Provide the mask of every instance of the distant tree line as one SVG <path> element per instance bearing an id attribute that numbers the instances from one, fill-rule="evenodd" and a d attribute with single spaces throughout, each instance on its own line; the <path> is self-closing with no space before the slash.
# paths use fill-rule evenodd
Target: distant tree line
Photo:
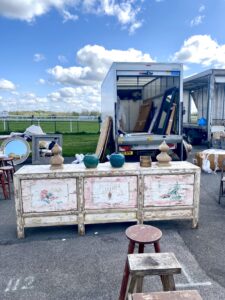
<path id="1" fill-rule="evenodd" d="M 9 114 L 12 115 L 32 116 L 34 117 L 43 116 L 49 117 L 56 116 L 94 116 L 99 116 L 101 112 L 97 111 L 92 111 L 84 110 L 81 112 L 80 113 L 75 111 L 71 112 L 56 112 L 48 111 L 38 110 L 36 111 L 10 111 Z"/>

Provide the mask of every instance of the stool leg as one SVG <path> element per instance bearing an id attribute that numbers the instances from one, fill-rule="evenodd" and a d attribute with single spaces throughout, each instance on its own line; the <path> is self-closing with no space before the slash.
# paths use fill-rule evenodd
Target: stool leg
<path id="1" fill-rule="evenodd" d="M 4 174 L 2 173 L 0 176 L 2 177 L 0 178 L 3 191 L 3 193 L 6 200 L 8 198 L 8 194 L 6 188 L 6 186 L 4 178 Z"/>
<path id="2" fill-rule="evenodd" d="M 119 298 L 119 300 L 125 300 L 126 293 L 128 282 L 129 274 L 128 259 L 126 259 L 125 268 L 124 267 L 123 277 L 121 285 L 120 293 Z M 134 251 L 135 243 L 131 241 L 130 240 L 128 247 L 128 254 L 132 254 Z"/>
<path id="3" fill-rule="evenodd" d="M 143 289 L 143 283 L 144 277 L 143 276 L 139 276 L 137 279 L 136 289 L 136 293 L 141 293 Z"/>
<path id="4" fill-rule="evenodd" d="M 175 283 L 173 275 L 162 275 L 161 277 L 161 281 L 163 286 L 163 290 L 166 291 L 174 291 L 176 290 L 175 285 Z"/>
<path id="5" fill-rule="evenodd" d="M 160 246 L 159 241 L 158 241 L 154 243 L 154 248 L 156 253 L 160 253 L 161 251 L 160 250 Z"/>
<path id="6" fill-rule="evenodd" d="M 9 194 L 9 198 L 11 198 L 11 193 L 10 180 L 10 172 L 8 169 L 6 172 L 6 176 L 8 187 Z"/>
<path id="7" fill-rule="evenodd" d="M 124 300 L 127 299 L 129 294 L 131 294 L 135 292 L 135 288 L 137 281 L 138 278 L 136 277 L 137 276 L 129 275 L 128 285 L 127 289 L 127 293 L 126 294 Z"/>
<path id="8" fill-rule="evenodd" d="M 138 277 L 137 280 L 137 287 L 136 292 L 138 293 L 142 292 L 143 286 L 143 277 Z M 139 243 L 138 253 L 144 253 L 144 244 Z"/>
<path id="9" fill-rule="evenodd" d="M 144 253 L 144 244 L 139 243 L 138 253 Z"/>

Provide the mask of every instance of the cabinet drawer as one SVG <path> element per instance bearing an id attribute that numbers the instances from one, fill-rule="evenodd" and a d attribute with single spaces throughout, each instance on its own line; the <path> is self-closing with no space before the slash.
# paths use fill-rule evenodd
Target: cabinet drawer
<path id="1" fill-rule="evenodd" d="M 85 209 L 93 209 L 116 208 L 120 208 L 137 207 L 137 176 L 121 176 L 119 177 L 95 177 L 85 178 L 84 183 L 84 197 Z"/>
<path id="2" fill-rule="evenodd" d="M 21 180 L 21 188 L 23 203 L 23 210 L 25 213 L 30 212 L 41 212 L 62 211 L 77 210 L 77 204 L 76 183 L 76 179 L 64 178 L 66 179 L 49 179 L 27 180 Z"/>
<path id="3" fill-rule="evenodd" d="M 144 206 L 166 206 L 193 205 L 194 176 L 195 175 L 191 174 L 183 175 L 150 175 L 144 177 Z"/>

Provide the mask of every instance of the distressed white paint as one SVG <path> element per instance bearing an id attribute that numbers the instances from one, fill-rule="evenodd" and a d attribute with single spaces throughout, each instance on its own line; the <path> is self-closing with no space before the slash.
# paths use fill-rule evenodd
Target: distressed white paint
<path id="1" fill-rule="evenodd" d="M 116 177 L 96 177 L 86 178 L 84 181 L 84 200 L 86 209 L 91 209 L 118 208 L 137 207 L 137 176 L 118 176 Z"/>
<path id="2" fill-rule="evenodd" d="M 22 190 L 23 204 L 23 208 L 24 212 L 36 212 L 72 210 L 77 210 L 76 182 L 76 179 L 40 179 L 34 179 L 32 180 L 23 180 L 21 186 Z"/>
<path id="3" fill-rule="evenodd" d="M 193 205 L 193 194 L 194 174 L 184 175 L 146 175 L 144 179 L 144 183 L 145 187 L 144 192 L 144 206 L 166 206 Z"/>
<path id="4" fill-rule="evenodd" d="M 47 226 L 71 224 L 78 224 L 78 230 L 80 234 L 85 234 L 85 224 L 134 221 L 141 224 L 145 221 L 154 220 L 192 219 L 192 227 L 196 227 L 198 223 L 200 176 L 200 168 L 188 162 L 173 162 L 167 167 L 159 167 L 156 163 L 152 163 L 152 167 L 146 168 L 140 167 L 140 163 L 125 163 L 122 168 L 112 168 L 109 163 L 99 164 L 96 169 L 86 169 L 84 165 L 64 165 L 63 169 L 51 170 L 49 165 L 24 166 L 15 173 L 14 179 L 17 220 L 17 231 L 19 239 L 24 237 L 24 227 Z M 179 183 L 179 190 L 173 188 Z M 170 197 L 161 197 L 170 193 Z"/>

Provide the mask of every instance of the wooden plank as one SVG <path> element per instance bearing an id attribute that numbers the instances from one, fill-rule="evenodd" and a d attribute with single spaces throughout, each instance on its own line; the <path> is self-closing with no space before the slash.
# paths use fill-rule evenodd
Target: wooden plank
<path id="1" fill-rule="evenodd" d="M 112 118 L 109 116 L 107 116 L 101 127 L 101 130 L 98 142 L 95 153 L 99 158 L 100 159 L 101 159 L 103 155 L 107 145 L 110 133 L 110 129 L 112 126 Z"/>
<path id="2" fill-rule="evenodd" d="M 193 290 L 187 290 L 183 291 L 177 291 L 163 292 L 143 293 L 136 293 L 132 295 L 131 300 L 202 300 L 202 298 L 198 292 L 199 291 Z"/>
<path id="3" fill-rule="evenodd" d="M 167 274 L 165 275 L 180 274 L 181 272 L 181 266 L 173 253 L 143 253 L 139 254 L 129 254 L 128 257 L 128 262 L 130 273 L 130 274 L 134 274 L 135 276 L 158 275 L 162 275 Z"/>
<path id="4" fill-rule="evenodd" d="M 172 109 L 170 117 L 166 131 L 166 135 L 169 135 L 171 132 L 172 127 L 174 119 L 175 112 L 176 106 L 176 105 L 174 102 Z"/>
<path id="5" fill-rule="evenodd" d="M 152 106 L 152 100 L 151 102 L 145 103 L 140 106 L 138 118 L 136 122 L 135 126 L 133 130 L 133 132 L 141 132 L 145 131 L 146 123 L 150 115 L 150 113 Z"/>
<path id="6" fill-rule="evenodd" d="M 108 223 L 113 222 L 111 223 L 120 222 L 131 222 L 131 221 L 135 222 L 137 217 L 137 216 L 136 212 L 131 212 L 127 211 L 125 212 L 119 212 L 97 213 L 85 213 L 84 218 L 85 225 L 86 224 L 104 223 Z"/>
<path id="7" fill-rule="evenodd" d="M 42 217 L 44 216 L 38 217 L 27 217 L 23 219 L 24 221 L 24 226 L 27 227 L 36 227 L 49 226 L 68 225 L 73 225 L 78 223 L 78 216 L 76 215 L 65 215 L 63 216 L 48 216 Z"/>

